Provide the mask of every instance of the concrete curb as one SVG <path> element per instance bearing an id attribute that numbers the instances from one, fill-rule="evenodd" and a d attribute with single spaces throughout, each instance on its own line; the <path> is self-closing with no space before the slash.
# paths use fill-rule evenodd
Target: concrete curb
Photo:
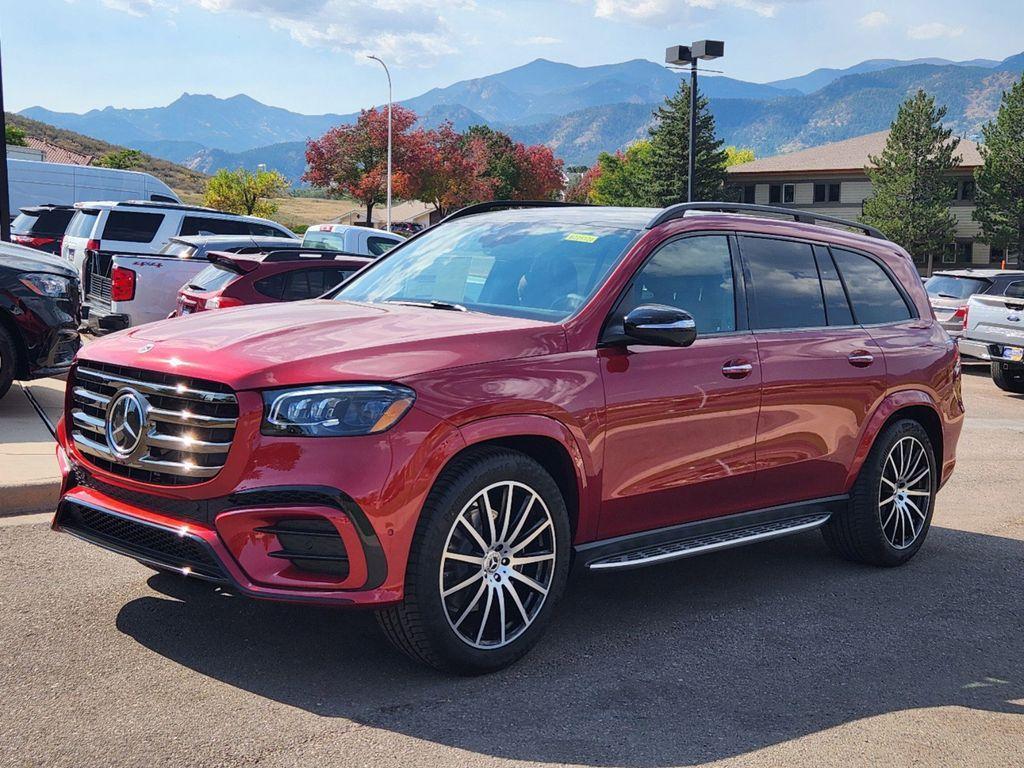
<path id="1" fill-rule="evenodd" d="M 21 484 L 0 486 L 0 517 L 5 517 L 32 514 L 54 510 L 59 497 L 60 484 L 59 480 L 47 480 Z"/>

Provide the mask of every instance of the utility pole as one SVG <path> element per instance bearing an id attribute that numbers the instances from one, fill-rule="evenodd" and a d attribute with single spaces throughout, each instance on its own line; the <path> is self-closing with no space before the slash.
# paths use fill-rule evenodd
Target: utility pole
<path id="1" fill-rule="evenodd" d="M 392 228 L 392 99 L 392 83 L 389 70 L 387 66 L 381 58 L 370 54 L 368 58 L 378 61 L 384 69 L 386 74 L 388 85 L 388 106 L 387 149 L 387 176 L 386 199 L 386 229 L 389 233 Z"/>
<path id="2" fill-rule="evenodd" d="M 6 115 L 4 110 L 3 97 L 2 54 L 0 54 L 0 130 L 4 135 L 4 149 L 2 161 L 0 165 L 0 242 L 11 242 L 9 183 L 6 144 Z"/>

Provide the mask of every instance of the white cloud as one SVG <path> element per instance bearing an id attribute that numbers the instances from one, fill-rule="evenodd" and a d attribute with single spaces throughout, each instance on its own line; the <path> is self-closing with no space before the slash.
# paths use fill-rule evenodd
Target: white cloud
<path id="1" fill-rule="evenodd" d="M 688 9 L 695 8 L 712 10 L 722 7 L 731 7 L 750 11 L 762 17 L 774 17 L 780 2 L 764 2 L 760 0 L 594 0 L 595 17 L 611 19 L 622 19 L 645 24 L 663 24 L 684 20 Z"/>
<path id="2" fill-rule="evenodd" d="M 907 34 L 911 39 L 922 40 L 927 40 L 945 37 L 950 38 L 958 37 L 964 34 L 965 30 L 964 26 L 951 26 L 938 22 L 932 22 L 909 28 L 908 27 Z"/>
<path id="3" fill-rule="evenodd" d="M 515 44 L 521 46 L 553 45 L 562 43 L 562 39 L 548 36 L 534 36 L 517 40 Z"/>
<path id="4" fill-rule="evenodd" d="M 106 7 L 110 9 L 126 13 L 133 16 L 141 17 L 162 6 L 162 3 L 157 0 L 102 0 L 102 4 Z"/>
<path id="5" fill-rule="evenodd" d="M 876 29 L 890 24 L 890 19 L 886 13 L 877 10 L 868 13 L 860 18 L 858 23 L 862 27 L 868 29 Z"/>

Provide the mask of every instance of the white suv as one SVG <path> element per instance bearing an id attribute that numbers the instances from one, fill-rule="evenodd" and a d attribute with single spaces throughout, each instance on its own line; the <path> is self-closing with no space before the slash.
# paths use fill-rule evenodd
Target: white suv
<path id="1" fill-rule="evenodd" d="M 81 276 L 85 301 L 89 304 L 89 323 L 109 331 L 159 318 L 141 316 L 129 306 L 135 297 L 139 268 L 133 268 L 130 262 L 146 267 L 147 279 L 161 280 L 160 260 L 177 257 L 159 254 L 173 237 L 199 235 L 240 235 L 296 238 L 294 234 L 279 224 L 265 219 L 225 213 L 207 208 L 170 203 L 130 201 L 126 202 L 92 202 L 76 204 L 77 211 L 68 226 L 62 246 L 62 256 L 73 264 Z M 173 296 L 180 285 L 167 285 Z"/>

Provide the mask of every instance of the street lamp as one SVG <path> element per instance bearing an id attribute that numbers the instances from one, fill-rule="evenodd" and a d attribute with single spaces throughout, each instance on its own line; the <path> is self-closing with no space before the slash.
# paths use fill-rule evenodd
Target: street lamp
<path id="1" fill-rule="evenodd" d="M 674 45 L 666 50 L 665 61 L 669 64 L 678 66 L 690 63 L 690 96 L 688 170 L 688 202 L 694 201 L 696 158 L 696 122 L 697 100 L 697 60 L 711 60 L 724 56 L 724 41 L 702 40 L 693 43 L 689 46 Z"/>
<path id="2" fill-rule="evenodd" d="M 368 58 L 379 62 L 382 66 L 386 74 L 388 85 L 388 124 L 387 147 L 386 225 L 386 230 L 390 233 L 392 226 L 392 112 L 392 83 L 389 70 L 383 60 L 376 56 L 368 54 Z"/>

